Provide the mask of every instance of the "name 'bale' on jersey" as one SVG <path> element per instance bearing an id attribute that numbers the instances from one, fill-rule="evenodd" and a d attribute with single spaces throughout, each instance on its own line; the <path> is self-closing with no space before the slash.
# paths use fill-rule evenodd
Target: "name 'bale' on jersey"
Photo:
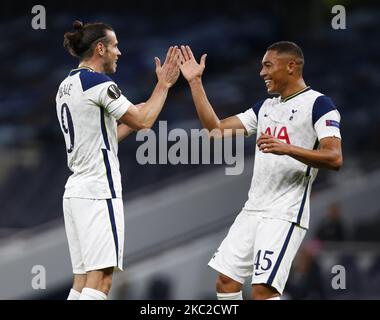
<path id="1" fill-rule="evenodd" d="M 71 71 L 66 79 L 60 84 L 56 98 L 56 107 L 57 115 L 65 140 L 67 151 L 67 161 L 69 169 L 73 172 L 66 183 L 64 197 L 69 198 L 73 197 L 97 199 L 122 198 L 121 178 L 118 158 L 117 121 L 128 109 L 131 104 L 126 97 L 122 95 L 116 84 L 105 74 L 98 73 L 88 68 L 79 68 Z"/>
<path id="2" fill-rule="evenodd" d="M 285 100 L 278 97 L 267 99 L 258 103 L 252 108 L 243 113 L 237 115 L 250 135 L 256 133 L 258 138 L 261 132 L 271 135 L 286 143 L 308 149 L 317 149 L 320 140 L 326 137 L 334 137 L 341 138 L 340 131 L 340 115 L 331 99 L 308 87 Z M 256 145 L 253 175 L 247 201 L 244 207 L 248 212 L 265 217 L 281 219 L 296 223 L 304 228 L 308 228 L 309 224 L 311 186 L 317 174 L 318 170 L 307 165 L 289 156 L 261 152 Z"/>

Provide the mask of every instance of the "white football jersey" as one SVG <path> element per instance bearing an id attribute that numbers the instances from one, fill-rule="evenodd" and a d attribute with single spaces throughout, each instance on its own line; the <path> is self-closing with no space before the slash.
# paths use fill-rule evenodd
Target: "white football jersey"
<path id="1" fill-rule="evenodd" d="M 66 183 L 64 197 L 68 198 L 75 197 L 80 198 L 99 199 L 122 198 L 121 178 L 118 158 L 117 121 L 128 109 L 131 104 L 126 97 L 122 95 L 118 87 L 107 75 L 96 72 L 88 68 L 79 68 L 71 71 L 66 79 L 60 84 L 56 98 L 56 108 L 57 114 L 66 144 L 68 167 L 73 172 Z"/>
<path id="2" fill-rule="evenodd" d="M 237 115 L 249 135 L 257 133 L 257 140 L 261 133 L 267 133 L 286 143 L 308 149 L 316 149 L 320 140 L 326 137 L 336 137 L 341 138 L 340 131 L 340 115 L 330 98 L 308 87 L 285 99 L 278 97 L 267 99 L 258 103 L 252 108 L 243 113 Z M 287 155 L 278 155 L 260 152 L 256 143 L 253 175 L 247 201 L 244 208 L 251 213 L 265 217 L 281 219 L 296 223 L 307 229 L 309 224 L 310 200 L 311 186 L 317 174 L 318 170 L 307 165 Z"/>

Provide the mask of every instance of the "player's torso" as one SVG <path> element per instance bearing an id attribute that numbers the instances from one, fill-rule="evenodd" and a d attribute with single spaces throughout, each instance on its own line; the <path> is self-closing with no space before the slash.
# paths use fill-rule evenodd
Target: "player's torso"
<path id="1" fill-rule="evenodd" d="M 283 217 L 290 217 L 297 211 L 305 190 L 305 186 L 309 180 L 308 175 L 312 174 L 315 176 L 317 170 L 312 170 L 305 164 L 289 156 L 261 152 L 256 145 L 254 172 L 250 191 L 249 208 L 253 210 L 272 212 L 270 211 L 278 212 L 282 210 Z M 312 120 L 313 105 L 316 98 L 322 94 L 311 89 L 304 93 L 282 102 L 280 98 L 267 99 L 261 107 L 258 114 L 257 133 L 257 138 L 262 133 L 270 134 L 285 143 L 308 149 L 312 149 L 316 147 L 317 137 Z"/>
<path id="2" fill-rule="evenodd" d="M 59 87 L 56 98 L 56 109 L 58 118 L 65 141 L 68 160 L 68 166 L 73 173 L 66 185 L 66 195 L 82 196 L 88 198 L 94 197 L 99 198 L 109 197 L 110 192 L 106 169 L 105 157 L 107 157 L 109 168 L 110 166 L 115 180 L 119 180 L 119 165 L 117 157 L 117 125 L 116 120 L 106 113 L 102 107 L 95 104 L 90 95 L 83 91 L 79 72 L 65 78 Z"/>
<path id="3" fill-rule="evenodd" d="M 299 146 L 305 148 L 312 149 L 317 137 L 313 126 L 312 117 L 313 106 L 315 99 L 321 94 L 313 90 L 309 90 L 303 94 L 283 102 L 278 98 L 268 99 L 263 105 L 260 110 L 258 118 L 258 135 L 262 132 L 269 134 L 275 137 L 285 143 Z"/>

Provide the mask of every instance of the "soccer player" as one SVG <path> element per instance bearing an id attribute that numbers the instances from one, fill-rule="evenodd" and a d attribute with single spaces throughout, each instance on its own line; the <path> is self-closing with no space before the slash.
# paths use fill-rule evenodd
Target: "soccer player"
<path id="1" fill-rule="evenodd" d="M 234 136 L 242 131 L 247 135 L 257 133 L 254 169 L 248 200 L 234 222 L 225 238 L 208 264 L 218 272 L 216 287 L 218 299 L 242 299 L 242 285 L 247 277 L 252 276 L 252 299 L 279 299 L 284 289 L 292 262 L 309 226 L 310 197 L 311 187 L 319 168 L 338 170 L 342 165 L 340 126 L 340 115 L 330 98 L 306 85 L 302 74 L 304 63 L 304 57 L 300 48 L 295 43 L 283 41 L 270 46 L 263 57 L 261 74 L 269 94 L 279 94 L 275 97 L 264 99 L 242 113 L 220 120 L 207 98 L 201 79 L 205 66 L 206 55 L 202 56 L 198 65 L 189 46 L 181 46 L 181 72 L 188 81 L 199 118 L 203 126 L 209 130 L 219 129 L 223 136 L 225 129 L 231 129 Z"/>
<path id="2" fill-rule="evenodd" d="M 170 87 L 175 83 L 179 75 L 179 48 L 170 46 L 163 66 L 156 56 L 155 61 L 158 81 L 150 98 L 144 103 L 134 105 L 123 95 L 118 87 L 107 74 L 115 73 L 120 52 L 116 35 L 111 27 L 103 23 L 83 23 L 75 20 L 73 31 L 64 33 L 64 47 L 74 56 L 80 59 L 78 68 L 71 71 L 59 86 L 56 98 L 56 111 L 65 140 L 67 152 L 68 166 L 72 173 L 66 184 L 63 199 L 63 206 L 65 226 L 74 276 L 73 286 L 68 296 L 68 300 L 106 300 L 110 289 L 114 269 L 123 270 L 124 224 L 121 178 L 117 154 L 118 150 L 118 143 L 133 131 L 151 127 L 162 109 Z"/>

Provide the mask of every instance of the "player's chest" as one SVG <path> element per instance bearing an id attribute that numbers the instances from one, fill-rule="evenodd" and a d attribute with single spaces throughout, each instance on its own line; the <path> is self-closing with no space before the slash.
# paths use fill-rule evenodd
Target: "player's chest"
<path id="1" fill-rule="evenodd" d="M 305 134 L 305 130 L 310 130 L 312 123 L 310 110 L 305 106 L 294 103 L 289 104 L 281 104 L 274 106 L 268 106 L 260 111 L 258 127 L 260 131 L 282 140 L 287 143 L 291 143 L 291 141 Z"/>

